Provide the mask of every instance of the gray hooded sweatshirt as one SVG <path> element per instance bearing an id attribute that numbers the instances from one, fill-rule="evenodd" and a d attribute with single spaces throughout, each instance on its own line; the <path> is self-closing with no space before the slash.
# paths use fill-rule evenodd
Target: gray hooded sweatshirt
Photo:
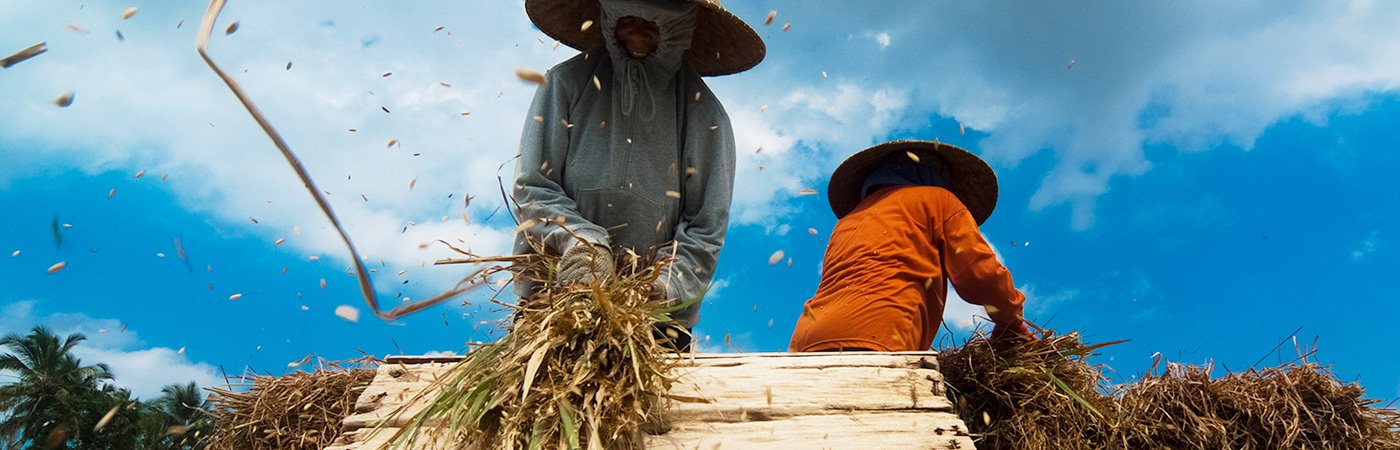
<path id="1" fill-rule="evenodd" d="M 602 0 L 604 44 L 551 68 L 533 100 L 521 141 L 513 198 L 520 207 L 520 219 L 563 220 L 562 227 L 553 223 L 537 223 L 516 236 L 516 254 L 533 253 L 525 238 L 542 239 L 548 251 L 558 254 L 579 243 L 575 236 L 588 243 L 607 246 L 620 255 L 628 248 L 647 259 L 674 256 L 675 260 L 661 279 L 667 281 L 667 298 L 689 300 L 703 295 L 710 283 L 725 236 L 733 185 L 735 149 L 732 125 L 718 100 L 684 59 L 695 25 L 695 5 L 687 2 L 632 0 Z M 612 33 L 618 18 L 634 15 L 658 24 L 661 39 L 657 51 L 643 60 L 630 59 L 617 44 Z M 701 301 L 672 316 L 687 329 L 695 326 Z M 516 294 L 527 295 L 537 287 L 533 282 L 517 280 Z"/>

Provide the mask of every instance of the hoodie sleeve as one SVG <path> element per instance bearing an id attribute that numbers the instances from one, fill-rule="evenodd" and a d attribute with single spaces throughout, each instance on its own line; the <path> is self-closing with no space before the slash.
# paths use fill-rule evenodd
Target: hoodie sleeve
<path id="1" fill-rule="evenodd" d="M 1024 295 L 1015 287 L 1009 270 L 1000 262 L 980 232 L 975 221 L 966 209 L 962 209 L 945 220 L 943 227 L 945 269 L 949 279 L 960 296 L 969 303 L 984 307 L 990 319 L 996 324 L 1016 323 L 1022 319 Z"/>
<path id="2" fill-rule="evenodd" d="M 574 236 L 593 244 L 608 246 L 608 236 L 606 230 L 582 217 L 576 203 L 564 190 L 561 179 L 570 143 L 569 129 L 564 125 L 573 98 L 567 77 L 561 76 L 559 70 L 551 70 L 547 76 L 547 83 L 539 87 L 531 105 L 522 134 L 512 198 L 519 205 L 519 220 L 535 220 L 534 224 L 522 231 L 530 239 L 542 239 L 548 249 L 561 254 L 577 242 Z M 526 252 L 530 249 L 517 238 L 516 253 Z"/>
<path id="3" fill-rule="evenodd" d="M 729 119 L 717 101 L 711 101 L 688 117 L 683 161 L 687 166 L 678 169 L 682 177 L 683 194 L 681 217 L 675 231 L 674 241 L 658 250 L 660 256 L 669 257 L 674 253 L 675 259 L 662 280 L 667 280 L 667 296 L 682 302 L 695 301 L 686 309 L 672 315 L 684 328 L 693 328 L 698 321 L 702 296 L 707 292 L 718 261 L 718 253 L 723 245 L 728 224 L 735 170 L 735 140 Z M 706 91 L 703 95 L 713 98 L 712 94 Z"/>

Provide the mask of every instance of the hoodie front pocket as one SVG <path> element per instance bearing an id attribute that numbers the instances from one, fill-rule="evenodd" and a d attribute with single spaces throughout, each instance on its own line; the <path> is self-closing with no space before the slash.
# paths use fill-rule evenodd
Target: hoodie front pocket
<path id="1" fill-rule="evenodd" d="M 608 231 L 610 241 L 615 248 L 626 247 L 642 255 L 653 247 L 671 240 L 676 222 L 677 202 L 662 203 L 639 194 L 633 189 L 582 189 L 577 200 L 578 208 L 585 218 Z"/>

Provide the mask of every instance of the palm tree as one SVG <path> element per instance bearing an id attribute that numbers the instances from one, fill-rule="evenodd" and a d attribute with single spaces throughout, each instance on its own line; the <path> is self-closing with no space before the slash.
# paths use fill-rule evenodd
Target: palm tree
<path id="1" fill-rule="evenodd" d="M 192 381 L 184 385 L 173 384 L 163 387 L 161 396 L 150 403 L 156 411 L 151 413 L 164 416 L 166 420 L 166 428 L 179 433 L 170 433 L 169 445 L 165 448 L 186 449 L 201 449 L 205 446 L 204 442 L 212 431 L 212 422 L 207 413 L 207 405 L 196 383 Z"/>
<path id="2" fill-rule="evenodd" d="M 34 447 L 41 448 L 48 445 L 51 432 L 60 433 L 62 429 L 77 430 L 72 418 L 80 416 L 76 403 L 88 394 L 97 390 L 99 381 L 112 379 L 110 369 L 105 364 L 83 365 L 80 359 L 71 354 L 71 349 L 87 338 L 78 332 L 61 339 L 44 326 L 35 326 L 29 335 L 10 334 L 0 339 L 0 346 L 9 350 L 0 356 L 0 372 L 11 372 L 16 380 L 0 387 L 0 415 L 7 418 L 0 423 L 0 441 L 28 443 Z"/>
<path id="3" fill-rule="evenodd" d="M 129 390 L 104 383 L 97 389 L 89 389 L 74 402 L 77 415 L 73 421 L 76 427 L 69 443 L 73 448 L 98 450 L 144 448 L 135 446 L 144 431 L 141 427 L 145 410 L 141 408 L 142 404 L 133 398 Z M 99 424 L 104 425 L 99 429 L 95 426 Z"/>
<path id="4" fill-rule="evenodd" d="M 192 381 L 184 385 L 176 384 L 168 385 L 162 388 L 161 395 L 154 402 L 157 407 L 166 412 L 180 424 L 190 424 L 204 417 L 205 403 L 202 395 L 196 383 Z"/>

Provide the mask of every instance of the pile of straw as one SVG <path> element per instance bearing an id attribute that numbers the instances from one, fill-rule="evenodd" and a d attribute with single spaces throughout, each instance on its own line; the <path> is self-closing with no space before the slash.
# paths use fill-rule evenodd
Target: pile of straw
<path id="1" fill-rule="evenodd" d="M 1076 334 L 1057 336 L 1046 333 L 1037 341 L 997 347 L 980 337 L 938 356 L 949 388 L 949 397 L 983 449 L 1400 449 L 1400 415 L 1364 397 L 1364 390 L 1356 383 L 1342 383 L 1328 369 L 1304 358 L 1278 367 L 1246 371 L 1213 378 L 1208 367 L 1168 364 L 1133 383 L 1109 386 L 1101 368 L 1085 361 L 1097 348 L 1114 343 L 1086 346 Z"/>
<path id="2" fill-rule="evenodd" d="M 477 348 L 440 380 L 440 391 L 431 402 L 392 438 L 396 448 L 415 448 L 440 438 L 465 448 L 490 449 L 586 448 L 595 450 L 642 448 L 643 426 L 659 426 L 659 415 L 673 379 L 668 374 L 675 354 L 653 332 L 660 323 L 670 322 L 669 313 L 680 309 L 650 295 L 662 265 L 624 268 L 619 276 L 594 285 L 555 286 L 551 281 L 557 267 L 557 257 L 533 255 L 512 269 L 520 276 L 535 276 L 544 289 L 537 295 L 508 306 L 514 310 L 508 334 L 496 342 Z"/>
<path id="3" fill-rule="evenodd" d="M 247 388 L 246 392 L 210 388 L 215 429 L 208 443 L 208 450 L 319 449 L 330 445 L 339 433 L 341 420 L 352 413 L 357 398 L 374 377 L 373 362 L 366 360 L 359 360 L 351 365 L 330 364 L 312 372 L 298 372 L 278 377 L 268 376 L 239 377 Z"/>
<path id="4" fill-rule="evenodd" d="M 1377 407 L 1378 400 L 1364 399 L 1364 390 L 1355 383 L 1342 383 L 1325 367 L 1307 361 L 1278 367 L 1236 373 L 1213 379 L 1207 367 L 1169 365 L 1162 373 L 1150 375 L 1136 383 L 1124 386 L 1118 395 L 1120 414 L 1116 445 L 1126 448 L 1336 449 L 1400 449 L 1400 419 L 1395 410 Z"/>
<path id="5" fill-rule="evenodd" d="M 1008 347 L 994 346 L 984 338 L 974 338 L 961 347 L 939 353 L 940 370 L 945 377 L 949 397 L 974 436 L 980 436 L 977 447 L 987 449 L 1099 449 L 1099 445 L 1111 432 L 1111 425 L 1107 418 L 1117 413 L 1113 401 L 1098 390 L 1105 380 L 1100 369 L 1085 362 L 1095 349 L 1081 343 L 1077 334 L 1053 336 Z"/>

